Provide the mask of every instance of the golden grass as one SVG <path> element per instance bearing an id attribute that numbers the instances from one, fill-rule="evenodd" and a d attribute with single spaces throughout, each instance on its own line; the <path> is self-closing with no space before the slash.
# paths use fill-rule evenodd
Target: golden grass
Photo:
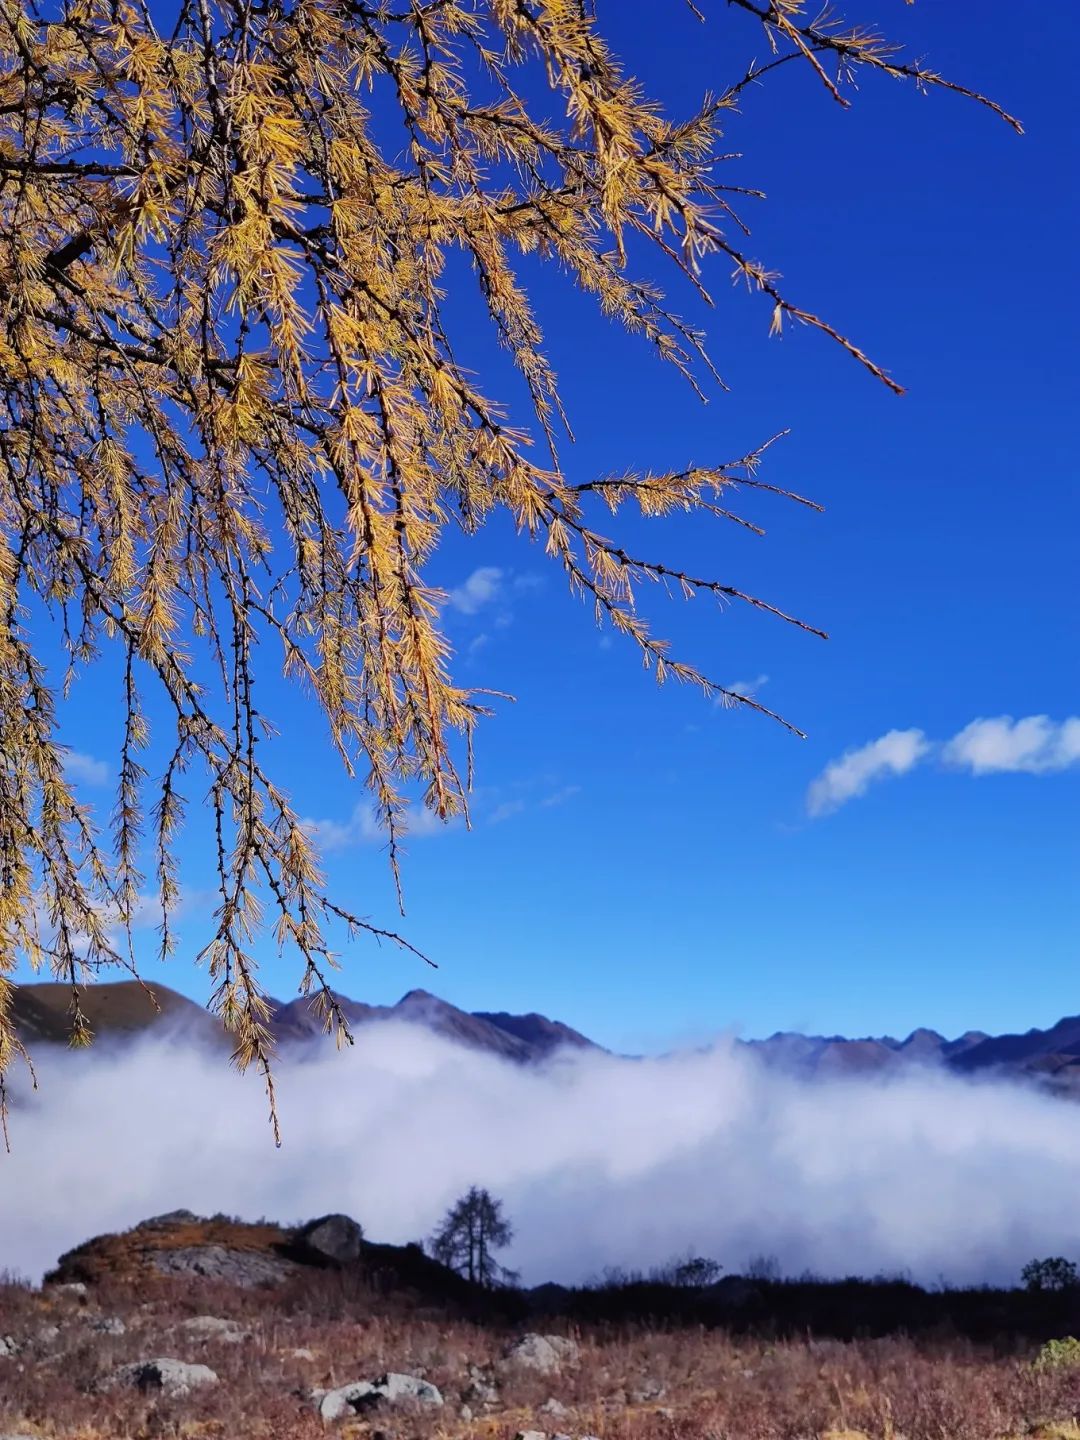
<path id="1" fill-rule="evenodd" d="M 534 1319 L 527 1325 L 479 1324 L 450 1314 L 429 1297 L 419 1307 L 407 1292 L 368 1290 L 362 1273 L 305 1270 L 274 1292 L 243 1290 L 210 1280 L 183 1280 L 153 1273 L 151 1252 L 207 1245 L 270 1255 L 287 1243 L 291 1232 L 277 1224 L 243 1224 L 223 1217 L 101 1237 L 68 1256 L 60 1270 L 92 1280 L 86 1298 L 0 1284 L 0 1335 L 11 1335 L 22 1349 L 14 1361 L 0 1361 L 0 1433 L 28 1434 L 39 1440 L 324 1440 L 326 1433 L 309 1398 L 312 1387 L 331 1388 L 394 1370 L 421 1376 L 439 1387 L 447 1403 L 442 1409 L 361 1417 L 328 1433 L 358 1440 L 511 1440 L 519 1429 L 596 1436 L 601 1440 L 1080 1440 L 1080 1370 L 1034 1368 L 1037 1345 L 1007 1340 L 994 1348 L 955 1338 L 844 1341 L 812 1338 L 772 1341 L 689 1326 L 598 1325 L 571 1329 L 580 1357 L 550 1377 L 506 1367 L 505 1346 L 525 1328 L 567 1331 L 558 1321 Z M 173 1402 L 131 1391 L 99 1393 L 94 1386 L 117 1366 L 154 1355 L 212 1365 L 221 1384 Z M 239 1345 L 195 1336 L 176 1327 L 197 1313 L 234 1319 L 249 1336 Z M 498 1402 L 488 1407 L 467 1398 L 476 1369 L 498 1388 Z M 116 1337 L 93 1328 L 105 1315 L 124 1319 L 127 1333 Z M 543 1409 L 552 1398 L 567 1410 L 555 1416 Z M 46 1324 L 60 1327 L 52 1339 L 40 1339 Z"/>

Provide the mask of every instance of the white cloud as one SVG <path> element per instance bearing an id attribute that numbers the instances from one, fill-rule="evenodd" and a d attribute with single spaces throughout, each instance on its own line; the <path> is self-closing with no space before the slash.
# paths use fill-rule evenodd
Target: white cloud
<path id="1" fill-rule="evenodd" d="M 738 680 L 730 683 L 726 688 L 728 692 L 748 698 L 751 698 L 768 683 L 770 677 L 766 674 L 760 674 L 752 680 Z M 724 696 L 719 696 L 716 702 L 719 706 L 724 704 Z"/>
<path id="2" fill-rule="evenodd" d="M 582 786 L 575 784 L 567 784 L 549 794 L 539 802 L 541 808 L 551 808 L 560 806 L 580 793 Z"/>
<path id="3" fill-rule="evenodd" d="M 487 824 L 494 825 L 502 823 L 525 810 L 526 802 L 522 799 L 513 799 L 502 802 L 495 807 L 487 817 Z"/>
<path id="4" fill-rule="evenodd" d="M 304 818 L 300 825 L 317 843 L 322 852 L 329 853 L 340 851 L 359 845 L 386 842 L 387 835 L 370 803 L 365 801 L 357 804 L 348 820 L 341 821 L 330 818 Z M 426 806 L 409 804 L 405 812 L 403 828 L 407 837 L 418 838 L 443 832 L 456 822 L 444 822 Z"/>
<path id="5" fill-rule="evenodd" d="M 944 745 L 943 758 L 948 765 L 969 770 L 975 775 L 1009 772 L 1039 774 L 1065 770 L 1080 763 L 1080 717 L 1070 717 L 1058 724 L 1045 715 L 1035 715 L 1015 720 L 1010 716 L 976 719 Z"/>
<path id="6" fill-rule="evenodd" d="M 648 1268 L 692 1247 L 737 1272 L 754 1253 L 775 1254 L 784 1273 L 863 1274 L 904 1269 L 922 1282 L 1014 1282 L 1031 1255 L 1075 1253 L 1080 1163 L 1073 1107 L 1032 1089 L 999 1081 L 975 1084 L 929 1069 L 885 1079 L 795 1080 L 724 1044 L 703 1052 L 629 1061 L 597 1053 L 564 1058 L 536 1071 L 456 1047 L 424 1030 L 389 1022 L 361 1030 L 354 1049 L 312 1048 L 278 1066 L 285 1147 L 273 1150 L 258 1076 L 238 1077 L 223 1061 L 165 1040 L 74 1054 L 61 1047 L 36 1046 L 39 1093 L 16 1071 L 11 1155 L 3 1157 L 4 1224 L 0 1229 L 0 1264 L 37 1278 L 66 1247 L 176 1207 L 289 1220 L 343 1209 L 354 1214 L 372 1238 L 400 1243 L 428 1235 L 449 1203 L 471 1184 L 485 1185 L 504 1200 L 517 1235 L 507 1259 L 529 1282 L 581 1280 L 609 1265 Z"/>
<path id="7" fill-rule="evenodd" d="M 106 762 L 76 751 L 68 750 L 63 755 L 62 764 L 65 775 L 70 782 L 93 787 L 103 787 L 109 784 L 112 771 Z"/>
<path id="8" fill-rule="evenodd" d="M 127 929 L 142 931 L 161 928 L 165 917 L 159 892 L 146 890 L 137 895 L 125 926 L 122 909 L 112 902 L 99 905 L 96 912 L 104 928 L 107 941 L 117 950 L 123 950 Z M 217 891 L 182 886 L 172 904 L 169 915 L 170 927 L 175 928 L 184 917 L 197 913 L 204 917 L 213 912 L 219 900 Z M 46 894 L 39 887 L 34 896 L 35 924 L 40 936 L 53 937 L 56 932 Z M 85 958 L 89 951 L 89 934 L 77 930 L 72 933 L 72 947 L 77 956 Z"/>
<path id="9" fill-rule="evenodd" d="M 503 588 L 504 572 L 499 567 L 483 566 L 473 571 L 461 585 L 451 590 L 448 597 L 450 605 L 461 613 L 472 616 L 500 597 Z"/>
<path id="10" fill-rule="evenodd" d="M 407 807 L 405 820 L 408 837 L 416 838 L 441 834 L 459 824 L 459 816 L 443 821 L 435 812 L 425 805 L 411 805 Z"/>
<path id="11" fill-rule="evenodd" d="M 182 920 L 196 914 L 203 918 L 212 913 L 220 901 L 220 896 L 216 890 L 182 886 L 170 909 L 169 918 L 170 929 L 177 927 Z M 131 930 L 159 929 L 163 925 L 165 917 L 159 892 L 144 892 L 139 894 L 130 916 Z M 124 936 L 124 930 L 119 912 L 114 905 L 103 909 L 102 914 L 108 924 L 111 942 L 118 948 Z"/>
<path id="12" fill-rule="evenodd" d="M 927 755 L 931 747 L 924 733 L 918 729 L 892 731 L 857 749 L 847 751 L 840 759 L 830 762 L 822 773 L 809 785 L 806 798 L 807 812 L 814 817 L 832 812 L 850 800 L 864 794 L 871 785 L 886 777 L 905 774 Z"/>
<path id="13" fill-rule="evenodd" d="M 361 801 L 355 807 L 349 819 L 341 821 L 330 818 L 306 818 L 301 821 L 301 826 L 317 843 L 320 849 L 326 853 L 343 850 L 358 844 L 375 842 L 385 837 L 375 819 L 371 804 Z"/>

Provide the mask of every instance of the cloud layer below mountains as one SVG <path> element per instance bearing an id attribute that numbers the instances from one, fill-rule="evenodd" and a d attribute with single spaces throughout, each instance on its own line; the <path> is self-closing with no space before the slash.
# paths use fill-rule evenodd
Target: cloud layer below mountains
<path id="1" fill-rule="evenodd" d="M 1076 1196 L 1080 1189 L 1079 1112 L 1069 1104 L 1005 1083 L 973 1083 L 917 1068 L 889 1081 L 866 1079 L 807 1083 L 776 1072 L 722 1042 L 709 1051 L 636 1061 L 585 1053 L 533 1071 L 460 1049 L 423 1030 L 387 1022 L 362 1031 L 356 1048 L 339 1056 L 324 1048 L 282 1065 L 278 1080 L 286 1143 L 273 1149 L 259 1083 L 178 1042 L 144 1041 L 130 1049 L 74 1054 L 44 1046 L 36 1056 L 42 1089 L 32 1097 L 17 1079 L 11 1155 L 0 1155 L 0 1265 L 37 1279 L 62 1251 L 90 1236 L 178 1207 L 292 1221 L 339 1209 L 359 1218 L 372 1238 L 402 1243 L 428 1234 L 447 1205 L 473 1182 L 503 1197 L 518 1234 L 509 1259 L 527 1282 L 583 1280 L 612 1265 L 643 1269 L 689 1250 L 716 1257 L 731 1273 L 756 1255 L 774 1255 L 786 1274 L 907 1272 L 922 1282 L 1013 1282 L 1028 1258 L 1077 1251 Z"/>

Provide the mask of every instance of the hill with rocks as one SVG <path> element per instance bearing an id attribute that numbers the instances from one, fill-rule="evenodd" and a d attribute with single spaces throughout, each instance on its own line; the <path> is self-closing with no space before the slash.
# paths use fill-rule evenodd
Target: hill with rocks
<path id="1" fill-rule="evenodd" d="M 418 1304 L 431 1302 L 466 1309 L 476 1301 L 476 1291 L 452 1271 L 428 1256 L 419 1244 L 396 1246 L 367 1241 L 360 1226 L 347 1215 L 327 1215 L 295 1227 L 264 1220 L 251 1223 L 227 1216 L 199 1217 L 184 1208 L 145 1220 L 128 1231 L 97 1236 L 61 1256 L 45 1281 L 46 1285 L 121 1286 L 145 1289 L 173 1280 L 219 1282 L 236 1289 L 255 1290 L 289 1285 L 319 1270 L 361 1272 L 368 1287 Z"/>

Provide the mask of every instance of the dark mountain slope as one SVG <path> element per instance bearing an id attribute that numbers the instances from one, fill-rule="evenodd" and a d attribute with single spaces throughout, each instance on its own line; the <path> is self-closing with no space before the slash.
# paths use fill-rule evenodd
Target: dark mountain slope
<path id="1" fill-rule="evenodd" d="M 1046 1031 L 1033 1029 L 1023 1034 L 1010 1034 L 998 1037 L 987 1037 L 955 1058 L 954 1063 L 958 1069 L 968 1072 L 1002 1065 L 1021 1066 L 1053 1057 L 1072 1058 L 1080 1057 L 1080 1017 L 1066 1017 Z"/>
<path id="2" fill-rule="evenodd" d="M 288 1002 L 273 1002 L 270 1024 L 279 1045 L 308 1041 L 323 1033 L 323 1025 L 309 998 L 300 997 Z M 332 992 L 351 1028 L 360 1026 L 372 1020 L 382 1018 L 388 1013 L 386 1007 L 378 1007 L 355 1001 L 337 992 Z"/>
<path id="3" fill-rule="evenodd" d="M 532 1012 L 526 1015 L 515 1015 L 504 1012 L 474 1012 L 477 1019 L 481 1019 L 530 1045 L 538 1054 L 547 1054 L 562 1046 L 567 1046 L 579 1049 L 596 1049 L 595 1044 L 584 1035 L 561 1022 L 553 1021 L 542 1015 Z"/>

